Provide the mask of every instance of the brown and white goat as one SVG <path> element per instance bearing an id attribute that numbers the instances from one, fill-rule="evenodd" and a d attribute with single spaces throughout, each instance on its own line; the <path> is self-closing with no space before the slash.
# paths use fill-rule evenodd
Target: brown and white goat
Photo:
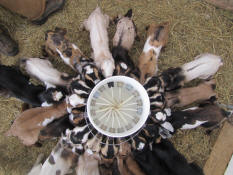
<path id="1" fill-rule="evenodd" d="M 210 80 L 202 83 L 195 87 L 186 88 L 182 88 L 177 90 L 171 91 L 165 93 L 166 105 L 166 107 L 183 107 L 191 104 L 197 102 L 205 101 L 206 100 L 211 99 L 211 97 L 215 97 L 216 95 L 215 90 L 214 92 L 215 86 L 215 82 L 214 80 Z"/>
<path id="2" fill-rule="evenodd" d="M 21 66 L 24 67 L 28 74 L 32 76 L 33 77 L 35 77 L 44 83 L 47 87 L 54 86 L 66 86 L 69 82 L 67 76 L 68 78 L 68 74 L 60 72 L 56 69 L 53 66 L 49 60 L 42 59 L 38 58 L 31 58 L 27 59 L 21 59 Z"/>
<path id="3" fill-rule="evenodd" d="M 70 42 L 66 36 L 66 29 L 59 28 L 55 28 L 55 30 L 54 31 L 50 30 L 47 31 L 45 37 L 45 52 L 52 56 L 56 56 L 58 55 L 62 58 L 65 63 L 73 69 L 80 72 L 82 71 L 82 66 L 87 63 L 92 61 L 91 59 L 87 58 L 75 44 Z"/>
<path id="4" fill-rule="evenodd" d="M 138 66 L 140 70 L 141 74 L 140 81 L 143 84 L 146 78 L 146 77 L 155 75 L 157 73 L 158 69 L 158 59 L 161 49 L 166 45 L 168 38 L 169 27 L 169 23 L 167 22 L 156 25 L 157 24 L 151 24 L 147 32 L 147 39 L 144 45 L 143 51 L 139 58 L 139 61 Z"/>
<path id="5" fill-rule="evenodd" d="M 96 65 L 99 69 L 101 69 L 102 74 L 106 77 L 112 76 L 114 69 L 115 69 L 114 60 L 111 53 L 109 49 L 109 43 L 107 29 L 109 25 L 109 16 L 105 14 L 102 13 L 99 7 L 97 7 L 84 22 L 83 26 L 86 30 L 90 32 L 90 36 L 91 44 L 93 51 L 93 58 Z"/>
<path id="6" fill-rule="evenodd" d="M 55 119 L 57 119 L 63 116 L 67 113 L 66 106 L 67 106 L 65 102 L 62 103 L 57 105 L 55 105 L 48 107 L 42 107 L 32 108 L 25 111 L 18 116 L 9 130 L 7 131 L 6 136 L 17 136 L 23 143 L 24 144 L 28 146 L 35 144 L 38 140 L 39 135 L 41 130 L 49 123 L 53 121 Z"/>
<path id="7" fill-rule="evenodd" d="M 40 164 L 38 166 L 34 166 L 28 175 L 64 175 L 69 173 L 72 167 L 73 167 L 77 164 L 78 160 L 78 156 L 76 155 L 71 151 L 63 147 L 63 146 L 60 140 L 55 148 L 54 148 L 49 156 L 43 164 L 44 165 Z"/>

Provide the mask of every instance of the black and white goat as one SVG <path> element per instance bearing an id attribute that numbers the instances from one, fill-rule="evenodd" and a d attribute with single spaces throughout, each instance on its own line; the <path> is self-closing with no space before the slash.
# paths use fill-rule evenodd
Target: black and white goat
<path id="1" fill-rule="evenodd" d="M 190 108 L 180 111 L 176 111 L 172 112 L 169 123 L 170 122 L 171 123 L 175 130 L 180 129 L 184 130 L 185 129 L 192 129 L 201 126 L 207 128 L 211 128 L 217 126 L 231 115 L 232 115 L 232 112 L 229 112 L 222 109 L 217 105 L 215 104 L 206 103 L 198 107 L 194 107 Z"/>

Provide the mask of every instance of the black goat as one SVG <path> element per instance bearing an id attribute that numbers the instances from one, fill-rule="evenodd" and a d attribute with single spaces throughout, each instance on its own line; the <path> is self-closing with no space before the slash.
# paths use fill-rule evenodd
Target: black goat
<path id="1" fill-rule="evenodd" d="M 41 102 L 38 96 L 38 94 L 39 94 L 45 90 L 46 89 L 42 86 L 37 86 L 31 83 L 30 84 L 29 77 L 24 75 L 19 69 L 8 66 L 2 65 L 0 65 L 0 91 L 6 92 L 11 96 L 15 97 L 25 102 L 26 103 L 30 104 L 35 107 L 36 106 L 40 106 L 41 104 Z"/>
<path id="2" fill-rule="evenodd" d="M 140 166 L 143 171 L 148 175 L 203 175 L 203 173 L 201 169 L 196 165 L 192 163 L 190 165 L 187 161 L 184 156 L 179 153 L 174 147 L 171 142 L 162 139 L 160 143 L 153 143 L 149 149 L 149 147 L 143 151 L 139 152 L 139 151 L 134 152 L 134 157 L 136 161 Z"/>

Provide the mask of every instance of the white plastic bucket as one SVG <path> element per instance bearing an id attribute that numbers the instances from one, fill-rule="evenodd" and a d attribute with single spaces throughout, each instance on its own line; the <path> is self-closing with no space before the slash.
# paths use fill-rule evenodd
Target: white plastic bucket
<path id="1" fill-rule="evenodd" d="M 87 103 L 87 114 L 90 121 L 94 128 L 103 134 L 112 137 L 125 137 L 133 134 L 139 130 L 143 126 L 147 119 L 149 114 L 150 108 L 150 103 L 148 95 L 146 91 L 142 85 L 137 81 L 131 78 L 124 76 L 112 76 L 112 77 L 104 79 L 95 86 L 89 96 Z"/>

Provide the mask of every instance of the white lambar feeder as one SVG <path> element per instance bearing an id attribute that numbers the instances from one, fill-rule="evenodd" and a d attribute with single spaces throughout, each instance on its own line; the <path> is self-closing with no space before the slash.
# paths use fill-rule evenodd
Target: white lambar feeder
<path id="1" fill-rule="evenodd" d="M 124 76 L 112 76 L 114 77 L 107 78 L 98 83 L 94 88 L 89 96 L 87 103 L 87 114 L 90 121 L 94 128 L 103 134 L 112 137 L 125 137 L 130 135 L 136 132 L 143 126 L 147 119 L 149 114 L 150 108 L 150 103 L 148 95 L 146 91 L 142 85 L 137 81 L 131 78 Z"/>

